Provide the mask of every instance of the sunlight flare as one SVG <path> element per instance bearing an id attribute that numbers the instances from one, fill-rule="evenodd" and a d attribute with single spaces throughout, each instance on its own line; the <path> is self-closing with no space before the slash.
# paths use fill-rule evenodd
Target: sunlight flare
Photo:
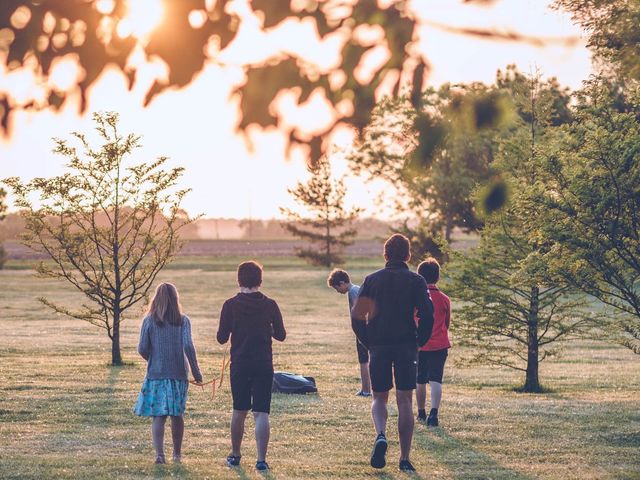
<path id="1" fill-rule="evenodd" d="M 164 12 L 162 0 L 128 0 L 128 14 L 118 23 L 117 30 L 118 35 L 122 38 L 133 36 L 139 39 L 143 38 L 150 34 L 157 25 L 161 22 Z"/>

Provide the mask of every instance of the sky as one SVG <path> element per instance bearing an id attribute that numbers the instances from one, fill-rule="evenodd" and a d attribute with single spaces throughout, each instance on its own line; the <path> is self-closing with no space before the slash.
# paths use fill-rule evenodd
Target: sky
<path id="1" fill-rule="evenodd" d="M 302 154 L 286 159 L 283 138 L 277 131 L 251 133 L 251 143 L 235 131 L 237 120 L 237 103 L 229 98 L 231 91 L 244 77 L 239 65 L 283 48 L 294 49 L 322 64 L 331 63 L 332 57 L 311 41 L 310 30 L 299 24 L 287 25 L 269 37 L 259 34 L 255 24 L 249 21 L 220 59 L 226 66 L 209 64 L 187 88 L 162 93 L 146 108 L 142 107 L 144 94 L 156 75 L 163 75 L 162 66 L 149 65 L 132 91 L 128 91 L 124 78 L 114 71 L 106 72 L 90 92 L 87 114 L 79 117 L 76 101 L 68 102 L 61 112 L 20 112 L 14 118 L 13 136 L 0 140 L 0 177 L 18 176 L 25 180 L 62 174 L 65 170 L 65 159 L 52 153 L 53 137 L 68 138 L 71 131 L 92 130 L 91 111 L 115 111 L 121 113 L 121 130 L 142 135 L 143 147 L 136 154 L 135 161 L 150 161 L 159 156 L 169 156 L 168 166 L 185 166 L 181 186 L 193 189 L 182 204 L 192 214 L 203 214 L 207 217 L 271 218 L 280 216 L 279 207 L 296 207 L 286 189 L 309 177 Z M 436 86 L 446 82 L 494 81 L 496 70 L 514 62 L 524 73 L 538 69 L 544 77 L 556 76 L 562 84 L 574 89 L 591 73 L 590 57 L 581 31 L 571 23 L 568 15 L 549 9 L 547 0 L 501 0 L 486 8 L 456 0 L 413 0 L 412 6 L 421 21 L 419 46 L 431 63 L 429 83 Z M 528 43 L 486 40 L 450 32 L 443 26 L 489 28 L 543 38 L 579 38 L 573 46 L 551 41 L 542 48 Z M 375 205 L 374 198 L 386 187 L 379 182 L 369 183 L 350 174 L 346 179 L 348 188 L 347 203 L 365 208 L 365 216 L 386 216 L 390 212 Z M 313 128 L 314 122 L 327 121 L 327 111 L 318 103 L 301 110 L 290 107 L 285 96 L 279 104 L 292 120 Z M 28 97 L 33 92 L 24 73 L 7 73 L 0 69 L 0 86 L 9 84 L 17 97 Z M 332 161 L 335 175 L 349 174 L 345 161 L 337 155 Z M 334 138 L 338 148 L 348 148 L 351 137 L 346 131 Z M 140 28 L 151 28 L 138 21 Z"/>

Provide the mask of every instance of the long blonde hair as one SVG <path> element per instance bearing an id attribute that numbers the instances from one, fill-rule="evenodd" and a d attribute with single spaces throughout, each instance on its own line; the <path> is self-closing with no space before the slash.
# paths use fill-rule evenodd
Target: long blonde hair
<path id="1" fill-rule="evenodd" d="M 161 283 L 157 288 L 146 312 L 146 316 L 152 316 L 156 323 L 160 325 L 167 323 L 173 325 L 182 325 L 182 309 L 179 300 L 178 292 L 175 286 L 170 283 Z"/>

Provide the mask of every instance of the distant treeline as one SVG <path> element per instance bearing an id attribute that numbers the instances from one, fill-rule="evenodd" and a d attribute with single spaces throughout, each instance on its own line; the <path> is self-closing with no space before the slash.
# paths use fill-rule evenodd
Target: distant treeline
<path id="1" fill-rule="evenodd" d="M 210 218 L 201 218 L 181 229 L 181 237 L 188 240 L 209 239 L 292 239 L 291 234 L 283 227 L 283 221 L 275 219 L 264 220 L 256 219 Z M 353 225 L 358 231 L 357 239 L 371 239 L 386 236 L 395 224 L 391 222 L 387 222 L 372 218 L 365 218 L 355 221 Z M 19 239 L 25 228 L 24 218 L 18 213 L 8 213 L 4 220 L 0 221 L 0 241 L 5 240 Z"/>

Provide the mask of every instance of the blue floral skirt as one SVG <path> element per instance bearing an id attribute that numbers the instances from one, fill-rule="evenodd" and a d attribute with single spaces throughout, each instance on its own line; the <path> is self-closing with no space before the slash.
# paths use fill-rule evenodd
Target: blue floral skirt
<path id="1" fill-rule="evenodd" d="M 157 416 L 179 416 L 183 415 L 186 405 L 188 386 L 188 381 L 175 379 L 164 379 L 150 380 L 145 378 L 134 409 L 136 415 L 148 417 Z"/>

